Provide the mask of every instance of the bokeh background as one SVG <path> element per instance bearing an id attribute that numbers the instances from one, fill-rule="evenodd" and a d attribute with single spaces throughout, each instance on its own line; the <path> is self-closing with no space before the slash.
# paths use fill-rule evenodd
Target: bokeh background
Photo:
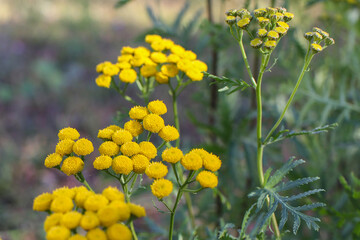
<path id="1" fill-rule="evenodd" d="M 1 0 L 0 5 L 0 234 L 3 239 L 44 239 L 42 224 L 46 215 L 32 211 L 32 199 L 39 194 L 65 185 L 72 186 L 78 185 L 74 179 L 42 165 L 45 157 L 55 149 L 58 129 L 69 126 L 79 129 L 82 136 L 93 140 L 96 149 L 100 143 L 96 138 L 97 130 L 119 121 L 130 105 L 112 90 L 97 87 L 94 80 L 97 75 L 95 68 L 96 64 L 105 60 L 115 61 L 122 46 L 142 46 L 145 33 L 156 33 L 169 38 L 198 54 L 198 58 L 208 63 L 209 72 L 247 80 L 247 75 L 242 63 L 240 52 L 223 22 L 225 11 L 231 8 L 249 7 L 284 6 L 296 16 L 291 23 L 291 29 L 274 54 L 278 59 L 271 72 L 266 73 L 264 85 L 264 122 L 266 127 L 270 127 L 283 107 L 301 68 L 306 45 L 303 33 L 311 30 L 313 26 L 318 26 L 329 32 L 337 43 L 315 57 L 310 71 L 306 76 L 292 108 L 283 125 L 289 129 L 308 130 L 324 124 L 339 123 L 339 128 L 328 133 L 309 137 L 301 137 L 275 145 L 265 152 L 265 165 L 280 166 L 285 160 L 294 155 L 307 161 L 306 165 L 294 172 L 290 177 L 313 176 L 322 177 L 314 186 L 326 189 L 325 193 L 314 196 L 311 200 L 324 201 L 328 206 L 313 213 L 322 219 L 320 232 L 308 232 L 305 226 L 296 237 L 289 235 L 289 239 L 360 239 L 360 180 L 359 146 L 360 138 L 359 98 L 360 70 L 360 4 L 358 0 L 310 0 L 298 1 L 182 0 L 121 0 L 76 0 Z M 183 147 L 202 146 L 219 155 L 223 161 L 219 188 L 224 197 L 220 199 L 209 190 L 193 197 L 201 239 L 214 239 L 213 230 L 222 226 L 220 220 L 240 226 L 243 214 L 252 203 L 246 195 L 256 187 L 254 155 L 256 150 L 254 124 L 256 106 L 250 89 L 230 95 L 216 92 L 215 85 L 209 86 L 210 80 L 206 78 L 203 82 L 193 84 L 183 92 L 180 98 L 180 109 Z M 167 216 L 156 211 L 151 201 L 155 199 L 146 192 L 135 197 L 135 202 L 142 204 L 148 209 L 148 219 L 137 221 L 136 225 L 142 239 L 164 239 Z M 116 184 L 92 169 L 92 162 L 97 152 L 88 158 L 85 173 L 91 185 L 99 191 L 105 186 Z M 170 103 L 166 88 L 159 87 L 152 97 Z M 259 58 L 250 47 L 248 52 L 253 68 L 259 67 Z M 136 87 L 131 87 L 128 94 L 137 99 Z M 184 230 L 186 240 L 186 226 L 178 226 L 179 231 Z M 342 175 L 348 183 L 338 181 Z M 180 212 L 179 219 L 186 216 Z"/>

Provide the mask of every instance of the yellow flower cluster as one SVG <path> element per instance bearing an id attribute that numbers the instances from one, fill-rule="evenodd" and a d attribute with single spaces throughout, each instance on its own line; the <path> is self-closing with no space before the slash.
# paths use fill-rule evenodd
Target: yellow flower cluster
<path id="1" fill-rule="evenodd" d="M 304 34 L 304 36 L 310 43 L 311 50 L 315 53 L 321 52 L 324 49 L 328 46 L 335 44 L 335 40 L 328 35 L 330 34 L 321 29 L 317 27 L 314 27 L 312 32 L 308 32 Z M 321 45 L 321 43 L 322 42 L 325 44 Z"/>
<path id="2" fill-rule="evenodd" d="M 204 188 L 215 188 L 218 184 L 218 176 L 214 173 L 220 169 L 222 163 L 218 156 L 208 152 L 203 149 L 192 149 L 191 151 L 184 155 L 180 149 L 175 147 L 171 147 L 164 150 L 161 156 L 163 161 L 168 163 L 175 164 L 180 163 L 186 170 L 193 171 L 197 171 L 196 181 Z M 153 164 L 147 168 L 146 173 L 149 177 L 156 179 L 152 184 L 151 188 L 153 195 L 161 199 L 166 196 L 170 195 L 173 188 L 172 182 L 164 178 L 167 173 L 167 169 L 165 165 L 159 162 Z"/>
<path id="3" fill-rule="evenodd" d="M 49 154 L 46 158 L 44 164 L 47 168 L 51 168 L 56 167 L 61 169 L 61 171 L 68 175 L 73 175 L 83 171 L 84 163 L 81 157 L 91 154 L 94 150 L 92 142 L 85 138 L 80 138 L 79 140 L 80 135 L 78 131 L 74 128 L 66 127 L 68 128 L 61 129 L 58 134 L 59 140 L 57 144 L 55 149 L 55 153 Z"/>
<path id="4" fill-rule="evenodd" d="M 226 21 L 231 27 L 234 25 L 239 28 L 246 30 L 250 25 L 252 20 L 255 19 L 257 22 L 257 36 L 251 40 L 250 45 L 254 48 L 265 50 L 273 50 L 276 46 L 281 38 L 286 34 L 289 28 L 288 22 L 292 20 L 295 14 L 290 13 L 284 8 L 273 8 L 269 7 L 267 8 L 262 8 L 254 10 L 252 14 L 246 9 L 236 10 L 230 10 L 226 12 Z"/>
<path id="5" fill-rule="evenodd" d="M 203 79 L 203 75 L 202 71 L 207 71 L 207 65 L 203 62 L 197 59 L 197 55 L 191 51 L 186 49 L 179 45 L 175 44 L 172 40 L 163 38 L 158 35 L 146 35 L 145 40 L 149 45 L 150 43 L 151 50 L 148 49 L 142 46 L 135 48 L 127 46 L 122 48 L 120 56 L 118 56 L 118 61 L 114 63 L 107 61 L 101 63 L 96 66 L 96 71 L 101 74 L 95 79 L 97 86 L 102 87 L 109 88 L 114 80 L 114 76 L 118 76 L 119 80 L 122 82 L 131 84 L 140 79 L 140 75 L 146 78 L 153 78 L 160 84 L 164 84 L 168 83 L 170 78 L 175 77 L 181 70 L 190 79 L 193 81 L 199 81 Z"/>
<path id="6" fill-rule="evenodd" d="M 51 240 L 79 239 L 116 240 L 120 239 L 127 240 L 132 240 L 131 230 L 124 224 L 131 216 L 137 218 L 146 216 L 145 210 L 142 206 L 131 203 L 125 203 L 124 198 L 124 194 L 114 187 L 109 187 L 103 190 L 102 194 L 96 194 L 82 186 L 71 188 L 65 187 L 56 189 L 51 193 L 43 193 L 35 198 L 33 204 L 33 210 L 38 211 L 46 211 L 50 212 L 44 223 L 44 229 L 46 233 L 46 239 Z M 80 228 L 86 233 L 86 237 L 79 234 L 75 234 Z"/>

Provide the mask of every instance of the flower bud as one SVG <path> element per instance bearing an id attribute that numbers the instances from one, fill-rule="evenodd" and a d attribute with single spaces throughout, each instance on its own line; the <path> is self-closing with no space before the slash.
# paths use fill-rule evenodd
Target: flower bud
<path id="1" fill-rule="evenodd" d="M 236 17 L 234 16 L 227 16 L 225 20 L 226 23 L 231 26 L 232 25 L 236 22 Z"/>
<path id="2" fill-rule="evenodd" d="M 313 37 L 314 41 L 318 42 L 322 40 L 323 38 L 321 34 L 317 32 L 313 32 Z"/>
<path id="3" fill-rule="evenodd" d="M 237 25 L 242 29 L 246 29 L 250 22 L 251 21 L 250 18 L 244 18 L 240 20 L 237 22 Z"/>
<path id="4" fill-rule="evenodd" d="M 231 9 L 225 12 L 226 17 L 227 16 L 236 16 L 237 10 L 235 9 Z"/>
<path id="5" fill-rule="evenodd" d="M 329 33 L 328 33 L 317 27 L 315 27 L 314 26 L 313 31 L 318 33 L 324 38 L 325 38 L 329 37 Z"/>
<path id="6" fill-rule="evenodd" d="M 251 18 L 251 14 L 250 13 L 247 9 L 243 8 L 241 9 L 236 12 L 237 16 L 239 16 L 241 18 Z"/>
<path id="7" fill-rule="evenodd" d="M 283 14 L 287 12 L 286 8 L 280 7 L 277 8 L 278 12 Z"/>
<path id="8" fill-rule="evenodd" d="M 277 27 L 274 29 L 280 36 L 280 37 L 284 36 L 287 32 L 287 30 L 285 28 L 281 27 Z"/>
<path id="9" fill-rule="evenodd" d="M 313 36 L 313 32 L 308 32 L 304 34 L 305 39 L 309 40 L 310 42 L 312 40 Z"/>
<path id="10" fill-rule="evenodd" d="M 255 9 L 254 12 L 255 17 L 263 17 L 266 13 L 266 9 L 264 8 L 258 8 L 260 9 Z"/>
<path id="11" fill-rule="evenodd" d="M 257 34 L 257 36 L 261 38 L 266 36 L 267 32 L 267 30 L 262 28 L 260 29 L 258 29 Z"/>
<path id="12" fill-rule="evenodd" d="M 315 53 L 321 52 L 323 50 L 322 46 L 316 43 L 312 43 L 311 46 L 312 51 Z"/>
<path id="13" fill-rule="evenodd" d="M 279 38 L 279 34 L 275 31 L 271 30 L 272 31 L 269 31 L 267 35 L 268 39 L 273 40 L 277 40 Z"/>
<path id="14" fill-rule="evenodd" d="M 325 46 L 329 46 L 335 44 L 335 40 L 332 38 L 329 37 L 325 38 L 325 39 L 324 43 L 325 41 Z"/>
<path id="15" fill-rule="evenodd" d="M 277 21 L 277 26 L 285 28 L 287 31 L 289 29 L 289 25 L 287 23 L 280 21 L 278 23 Z"/>
<path id="16" fill-rule="evenodd" d="M 276 46 L 276 41 L 269 40 L 264 43 L 264 47 L 269 50 L 273 50 Z"/>
<path id="17" fill-rule="evenodd" d="M 250 43 L 251 47 L 255 48 L 256 49 L 260 48 L 262 44 L 263 43 L 261 39 L 257 38 L 253 39 Z"/>
<path id="18" fill-rule="evenodd" d="M 284 15 L 284 21 L 287 22 L 291 21 L 293 19 L 294 15 L 294 14 L 289 12 L 285 12 Z"/>
<path id="19" fill-rule="evenodd" d="M 260 17 L 257 18 L 257 19 L 261 28 L 265 28 L 265 27 L 270 21 L 268 18 Z"/>
<path id="20" fill-rule="evenodd" d="M 281 13 L 277 13 L 273 14 L 270 16 L 271 20 L 276 21 L 274 22 L 281 21 L 283 18 L 283 14 Z"/>
<path id="21" fill-rule="evenodd" d="M 268 7 L 266 8 L 268 13 L 272 14 L 277 13 L 278 9 L 270 7 Z"/>

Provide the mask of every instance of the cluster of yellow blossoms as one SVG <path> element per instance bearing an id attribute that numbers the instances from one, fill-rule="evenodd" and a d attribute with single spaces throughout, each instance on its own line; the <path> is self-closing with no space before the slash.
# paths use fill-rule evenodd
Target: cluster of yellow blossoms
<path id="1" fill-rule="evenodd" d="M 129 217 L 138 218 L 146 216 L 145 209 L 141 206 L 131 203 L 125 203 L 124 198 L 124 194 L 114 187 L 109 187 L 103 190 L 102 194 L 96 194 L 82 186 L 71 188 L 65 187 L 56 189 L 51 193 L 43 193 L 35 198 L 33 204 L 33 210 L 38 211 L 46 211 L 50 213 L 45 220 L 44 225 L 47 240 L 107 240 L 132 240 L 131 230 L 123 223 L 131 218 Z"/>
<path id="2" fill-rule="evenodd" d="M 55 167 L 61 169 L 61 171 L 68 175 L 73 175 L 78 173 L 82 171 L 84 166 L 83 157 L 84 156 L 88 155 L 94 151 L 94 148 L 92 142 L 85 138 L 80 138 L 79 140 L 80 135 L 78 131 L 73 128 L 68 127 L 59 131 L 58 135 L 59 141 L 56 146 L 55 153 L 48 155 L 46 159 L 44 164 L 47 168 L 51 168 Z M 61 162 L 62 164 L 60 168 Z"/>
<path id="3" fill-rule="evenodd" d="M 311 44 L 311 49 L 316 53 L 320 52 L 328 46 L 331 45 L 335 44 L 335 40 L 328 35 L 330 34 L 321 29 L 317 27 L 313 27 L 313 32 L 308 32 L 304 34 L 304 36 Z M 321 42 L 324 42 L 323 46 L 322 44 L 321 46 Z"/>
<path id="4" fill-rule="evenodd" d="M 194 52 L 187 50 L 181 46 L 176 44 L 171 39 L 165 39 L 158 35 L 147 35 L 144 40 L 151 45 L 151 50 L 148 49 L 142 46 L 135 48 L 127 46 L 122 48 L 120 57 L 118 55 L 118 61 L 114 63 L 107 61 L 101 63 L 96 66 L 96 71 L 101 74 L 96 79 L 96 84 L 100 87 L 110 88 L 112 81 L 115 81 L 115 76 L 117 76 L 121 82 L 133 84 L 137 79 L 142 85 L 142 78 L 153 78 L 160 84 L 165 84 L 169 82 L 169 79 L 178 75 L 181 70 L 191 81 L 199 81 L 203 79 L 203 75 L 202 71 L 207 71 L 207 66 L 204 62 L 197 60 L 197 56 Z"/>
<path id="5" fill-rule="evenodd" d="M 163 161 L 172 164 L 176 164 L 180 163 L 186 170 L 192 171 L 196 171 L 197 175 L 196 180 L 200 184 L 202 188 L 215 188 L 218 184 L 218 177 L 213 173 L 220 169 L 221 165 L 221 161 L 218 156 L 210 153 L 203 149 L 194 149 L 184 155 L 182 151 L 175 147 L 171 147 L 164 150 L 161 156 Z M 164 178 L 168 172 L 166 165 L 160 162 L 156 162 L 158 163 L 154 163 L 148 167 L 145 173 L 151 178 L 155 179 L 151 186 L 152 193 L 158 198 L 161 199 L 167 196 L 172 192 L 173 186 L 172 182 Z"/>
<path id="6" fill-rule="evenodd" d="M 287 12 L 285 8 L 273 8 L 270 7 L 266 8 L 262 8 L 254 10 L 252 14 L 246 9 L 236 10 L 231 10 L 226 12 L 227 17 L 225 21 L 231 26 L 235 24 L 241 29 L 247 30 L 254 16 L 257 22 L 257 29 L 256 33 L 257 37 L 252 39 L 250 43 L 252 47 L 264 50 L 273 50 L 283 35 L 284 36 L 286 34 L 289 28 L 288 22 L 294 18 L 294 14 Z"/>
<path id="7" fill-rule="evenodd" d="M 149 141 L 142 141 L 138 143 L 139 137 L 145 130 L 148 131 L 148 136 L 151 134 L 156 133 L 166 142 L 174 141 L 179 138 L 179 133 L 175 127 L 168 125 L 165 126 L 164 119 L 160 116 L 167 112 L 167 106 L 160 100 L 150 101 L 147 107 L 139 106 L 132 107 L 129 112 L 130 120 L 124 124 L 123 128 L 113 125 L 98 131 L 98 138 L 105 140 L 99 147 L 100 156 L 96 158 L 93 164 L 94 168 L 101 170 L 109 169 L 111 167 L 116 174 L 123 174 L 127 175 L 133 172 L 137 174 L 143 174 L 149 165 L 151 160 L 157 156 L 157 148 Z"/>

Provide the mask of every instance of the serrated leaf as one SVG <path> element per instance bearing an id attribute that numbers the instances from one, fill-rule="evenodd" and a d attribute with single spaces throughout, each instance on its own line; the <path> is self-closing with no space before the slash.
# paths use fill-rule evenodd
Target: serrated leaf
<path id="1" fill-rule="evenodd" d="M 294 215 L 293 213 L 294 218 L 293 231 L 293 232 L 296 236 L 296 234 L 300 226 L 300 217 L 298 215 Z"/>
<path id="2" fill-rule="evenodd" d="M 223 87 L 218 90 L 219 92 L 223 92 L 227 91 L 228 96 L 236 91 L 242 91 L 251 86 L 243 80 L 233 79 L 228 78 L 224 76 L 221 77 L 210 74 L 206 72 L 203 72 L 205 77 L 211 78 L 215 80 L 216 81 L 209 84 L 212 84 L 217 83 L 223 86 Z"/>
<path id="3" fill-rule="evenodd" d="M 296 207 L 293 208 L 294 210 L 299 211 L 306 211 L 316 208 L 320 207 L 324 207 L 327 205 L 325 204 L 320 202 L 316 202 L 316 203 L 309 204 Z"/>
<path id="4" fill-rule="evenodd" d="M 267 196 L 267 193 L 264 193 L 260 195 L 257 202 L 257 209 L 261 209 L 262 208 Z"/>
<path id="5" fill-rule="evenodd" d="M 312 190 L 311 190 L 295 195 L 286 198 L 285 201 L 287 201 L 287 202 L 296 200 L 316 193 L 326 191 L 323 189 L 314 189 Z"/>
<path id="6" fill-rule="evenodd" d="M 285 164 L 270 177 L 268 182 L 266 183 L 265 188 L 271 188 L 273 187 L 280 182 L 287 173 L 297 166 L 301 164 L 305 163 L 305 161 L 301 159 L 297 160 L 294 161 L 295 157 L 291 157 Z"/>
<path id="7" fill-rule="evenodd" d="M 279 225 L 279 230 L 281 230 L 284 226 L 287 221 L 287 219 L 288 217 L 286 208 L 282 208 L 281 217 L 281 219 Z"/>
<path id="8" fill-rule="evenodd" d="M 256 204 L 253 204 L 246 212 L 243 218 L 243 219 L 240 231 L 239 232 L 239 236 L 240 234 L 239 238 L 242 239 L 245 237 L 246 233 L 246 231 L 249 219 L 250 219 L 250 215 L 253 208 L 254 208 Z"/>
<path id="9" fill-rule="evenodd" d="M 297 136 L 306 135 L 310 135 L 322 133 L 327 132 L 336 128 L 338 125 L 337 123 L 333 123 L 333 124 L 326 125 L 324 126 L 318 127 L 314 129 L 307 131 L 306 130 L 298 132 L 292 131 L 290 133 L 288 129 L 284 130 L 283 130 L 272 136 L 267 141 L 262 144 L 267 145 L 284 140 L 285 139 L 292 138 Z M 288 134 L 285 135 L 283 134 L 287 132 L 289 132 Z"/>
<path id="10" fill-rule="evenodd" d="M 321 178 L 317 177 L 306 177 L 308 178 L 303 178 L 292 181 L 291 181 L 284 183 L 281 184 L 274 189 L 275 191 L 280 192 L 295 188 L 296 187 L 303 185 L 305 185 L 309 183 L 313 182 Z"/>

